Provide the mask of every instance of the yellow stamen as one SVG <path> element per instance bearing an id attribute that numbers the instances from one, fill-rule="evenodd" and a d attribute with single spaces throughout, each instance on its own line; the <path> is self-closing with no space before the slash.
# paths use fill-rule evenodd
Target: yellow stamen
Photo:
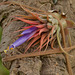
<path id="1" fill-rule="evenodd" d="M 4 49 L 4 53 L 7 53 L 8 50 L 10 50 L 14 49 L 12 48 L 9 49 L 9 47 L 5 50 Z"/>
<path id="2" fill-rule="evenodd" d="M 10 48 L 10 50 L 14 49 L 15 48 Z"/>
<path id="3" fill-rule="evenodd" d="M 7 53 L 7 50 L 4 50 L 4 53 Z"/>
<path id="4" fill-rule="evenodd" d="M 9 46 L 8 48 L 5 50 L 9 50 Z"/>

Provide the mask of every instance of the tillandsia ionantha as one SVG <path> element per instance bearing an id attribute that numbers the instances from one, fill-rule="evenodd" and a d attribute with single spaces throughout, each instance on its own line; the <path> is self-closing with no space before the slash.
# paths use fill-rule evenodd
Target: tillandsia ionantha
<path id="1" fill-rule="evenodd" d="M 65 38 L 66 34 L 68 34 L 69 42 L 71 45 L 71 41 L 70 36 L 68 30 L 68 28 L 70 28 L 74 26 L 75 25 L 73 21 L 67 20 L 65 13 L 60 14 L 56 11 L 52 10 L 47 12 L 37 9 L 27 6 L 21 5 L 22 4 L 12 3 L 18 5 L 24 10 L 28 13 L 30 14 L 26 16 L 27 15 L 17 15 L 16 17 L 14 16 L 15 19 L 18 20 L 22 21 L 30 25 L 31 26 L 23 27 L 24 28 L 15 32 L 24 31 L 19 35 L 17 35 L 21 38 L 18 39 L 5 50 L 4 51 L 6 54 L 7 50 L 15 49 L 13 48 L 15 48 L 27 41 L 30 42 L 27 46 L 24 53 L 26 53 L 30 47 L 33 47 L 38 44 L 40 45 L 32 52 L 39 51 L 41 51 L 43 47 L 44 48 L 45 48 L 44 50 L 46 50 L 48 46 L 49 43 L 51 43 L 51 48 L 55 50 L 56 48 L 53 47 L 54 45 L 55 40 L 57 40 L 60 50 L 62 50 L 62 52 L 68 55 L 69 55 L 63 48 L 61 44 L 62 39 L 65 47 Z M 35 10 L 40 12 L 39 13 L 30 11 L 29 9 Z M 8 1 L 7 3 L 9 3 Z"/>
<path id="2" fill-rule="evenodd" d="M 14 15 L 14 20 L 12 21 L 18 20 L 22 21 L 30 25 L 31 26 L 27 26 L 26 28 L 26 26 L 21 29 L 17 31 L 14 32 L 18 32 L 23 31 L 20 35 L 17 36 L 21 37 L 12 44 L 5 50 L 4 51 L 5 53 L 9 50 L 13 49 L 17 47 L 23 43 L 27 41 L 28 43 L 29 41 L 29 43 L 26 48 L 24 53 L 26 53 L 30 47 L 33 47 L 38 44 L 40 45 L 31 53 L 23 54 L 18 55 L 8 56 L 4 58 L 3 57 L 3 61 L 9 61 L 14 60 L 18 58 L 29 57 L 33 56 L 44 55 L 56 53 L 65 53 L 66 55 L 67 66 L 69 74 L 72 75 L 73 75 L 72 72 L 71 66 L 69 62 L 68 56 L 67 55 L 69 55 L 68 52 L 69 51 L 75 48 L 75 45 L 73 46 L 72 47 L 71 40 L 68 28 L 71 28 L 75 26 L 75 23 L 73 21 L 69 20 L 67 20 L 66 15 L 63 13 L 60 14 L 56 11 L 52 10 L 47 12 L 48 11 L 44 11 L 36 8 L 30 7 L 26 5 L 21 4 L 14 2 L 7 2 L 9 1 L 1 3 L 0 2 L 0 6 L 2 4 L 8 4 L 12 5 L 11 4 L 15 5 L 15 4 L 19 6 L 28 13 L 30 14 L 28 15 L 16 15 L 16 18 Z M 59 42 L 58 43 L 59 48 L 54 48 L 55 41 Z M 68 47 L 66 46 L 66 42 L 65 38 L 69 39 L 67 40 L 70 47 Z M 48 46 L 49 42 L 50 43 L 50 47 L 53 49 L 47 50 L 46 50 Z M 31 11 L 29 10 L 33 10 L 36 12 Z M 46 51 L 41 51 L 42 49 Z M 60 43 L 63 41 L 63 44 Z M 44 48 L 46 49 L 43 49 Z M 35 52 L 36 51 L 38 52 Z"/>
<path id="3" fill-rule="evenodd" d="M 63 13 L 64 14 L 60 14 L 56 11 L 51 11 L 47 12 L 34 8 L 24 5 L 12 2 L 11 4 L 15 4 L 18 5 L 27 12 L 31 14 L 32 15 L 26 15 L 28 16 L 22 15 L 18 15 L 15 17 L 13 17 L 17 20 L 20 20 L 24 22 L 29 24 L 31 26 L 25 27 L 23 27 L 23 29 L 17 31 L 17 32 L 22 31 L 24 31 L 19 35 L 17 36 L 22 36 L 17 40 L 5 50 L 4 51 L 6 54 L 7 50 L 15 49 L 13 48 L 17 47 L 26 41 L 30 41 L 29 45 L 27 46 L 25 52 L 23 53 L 26 53 L 29 48 L 34 46 L 38 44 L 40 44 L 35 51 L 37 51 L 38 49 L 40 52 L 43 47 L 46 47 L 45 50 L 47 49 L 49 41 L 51 44 L 51 48 L 55 49 L 57 49 L 53 47 L 55 39 L 57 39 L 58 43 L 59 46 L 62 51 L 63 52 L 68 55 L 70 55 L 62 48 L 61 41 L 62 40 L 63 40 L 64 48 L 65 46 L 65 34 L 67 33 L 69 36 L 69 42 L 71 46 L 71 43 L 70 36 L 68 32 L 68 28 L 72 27 L 74 26 L 74 22 L 67 20 L 65 14 Z M 29 10 L 27 8 L 41 12 L 42 13 L 32 12 Z M 9 2 L 4 2 L 7 3 L 11 3 Z M 62 38 L 61 40 L 61 36 L 62 34 Z"/>

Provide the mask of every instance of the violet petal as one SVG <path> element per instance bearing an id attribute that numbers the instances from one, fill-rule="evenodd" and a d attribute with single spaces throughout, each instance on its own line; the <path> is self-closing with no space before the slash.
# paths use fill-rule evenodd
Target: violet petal
<path id="1" fill-rule="evenodd" d="M 38 29 L 37 27 L 32 27 L 22 32 L 21 34 L 27 34 L 32 32 Z"/>
<path id="2" fill-rule="evenodd" d="M 12 48 L 18 47 L 18 46 L 22 44 L 26 41 L 33 35 L 37 32 L 35 31 L 29 34 L 24 35 L 14 42 L 9 48 L 9 49 Z"/>

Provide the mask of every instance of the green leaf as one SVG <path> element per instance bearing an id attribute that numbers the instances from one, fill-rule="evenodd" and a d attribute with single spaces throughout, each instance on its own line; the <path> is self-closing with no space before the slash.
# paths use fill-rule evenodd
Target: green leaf
<path id="1" fill-rule="evenodd" d="M 3 30 L 1 26 L 0 27 L 0 41 L 1 43 L 2 34 L 2 30 Z"/>

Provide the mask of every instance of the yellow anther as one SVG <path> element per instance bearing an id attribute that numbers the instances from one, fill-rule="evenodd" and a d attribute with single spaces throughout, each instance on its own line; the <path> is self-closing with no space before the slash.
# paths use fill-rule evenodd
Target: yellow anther
<path id="1" fill-rule="evenodd" d="M 9 46 L 8 48 L 5 50 L 9 50 Z"/>
<path id="2" fill-rule="evenodd" d="M 12 48 L 9 49 L 9 47 L 5 50 L 4 49 L 4 53 L 7 53 L 8 50 L 10 50 L 14 49 Z"/>
<path id="3" fill-rule="evenodd" d="M 4 53 L 7 53 L 7 50 L 4 50 Z"/>
<path id="4" fill-rule="evenodd" d="M 14 48 L 9 49 L 12 50 Z"/>

